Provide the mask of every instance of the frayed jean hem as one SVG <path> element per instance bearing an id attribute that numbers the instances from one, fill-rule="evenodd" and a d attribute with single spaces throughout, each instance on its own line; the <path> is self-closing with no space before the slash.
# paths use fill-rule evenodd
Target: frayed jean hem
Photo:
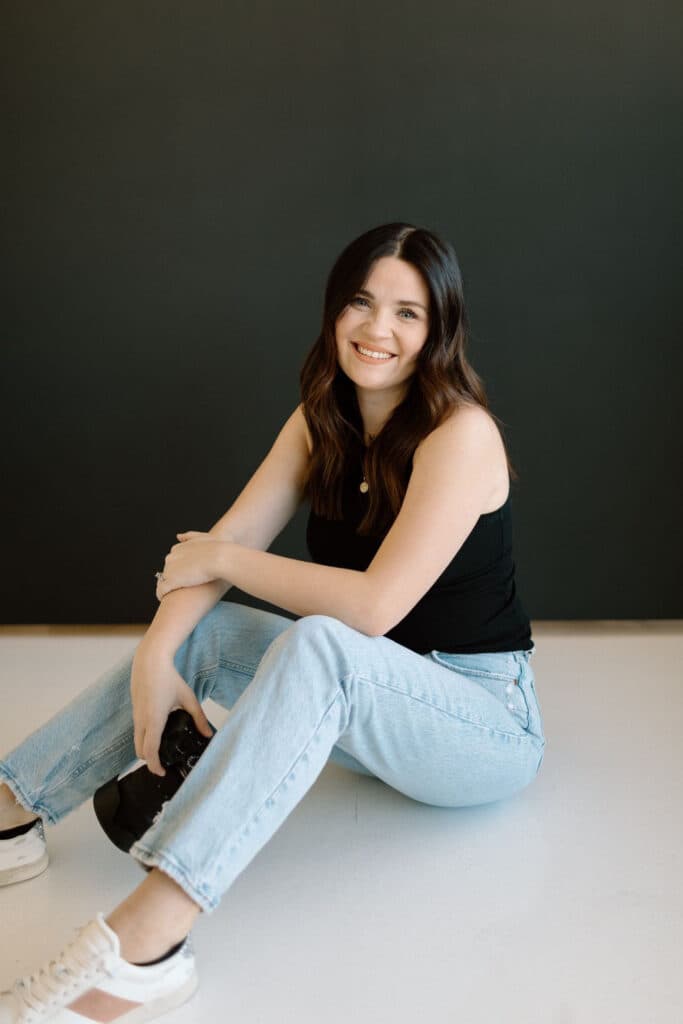
<path id="1" fill-rule="evenodd" d="M 162 851 L 152 851 L 147 849 L 139 843 L 135 843 L 129 851 L 131 856 L 141 864 L 161 870 L 180 886 L 193 902 L 197 904 L 204 913 L 209 914 L 219 905 L 219 898 L 210 896 L 203 888 L 197 887 L 180 864 L 167 854 Z"/>

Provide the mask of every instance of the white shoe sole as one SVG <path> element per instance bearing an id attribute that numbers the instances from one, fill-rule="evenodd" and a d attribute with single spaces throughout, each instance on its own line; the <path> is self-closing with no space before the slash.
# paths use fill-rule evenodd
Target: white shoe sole
<path id="1" fill-rule="evenodd" d="M 46 851 L 39 860 L 9 868 L 0 871 L 0 886 L 4 886 L 27 880 L 40 874 L 47 868 L 49 861 L 49 857 Z"/>

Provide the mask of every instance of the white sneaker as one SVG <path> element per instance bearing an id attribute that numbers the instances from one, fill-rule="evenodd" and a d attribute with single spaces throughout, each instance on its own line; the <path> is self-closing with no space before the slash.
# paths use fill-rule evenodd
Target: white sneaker
<path id="1" fill-rule="evenodd" d="M 39 818 L 28 831 L 21 831 L 23 826 L 9 831 L 10 838 L 3 838 L 0 832 L 0 886 L 7 885 L 34 877 L 46 869 L 49 861 L 46 845 L 43 824 Z M 12 835 L 12 832 L 21 832 L 17 835 Z"/>
<path id="2" fill-rule="evenodd" d="M 121 959 L 119 937 L 105 922 L 101 913 L 81 929 L 77 938 L 56 958 L 31 975 L 17 981 L 11 991 L 0 993 L 0 1024 L 35 1024 L 48 1020 L 55 1024 L 84 1024 L 89 1021 L 106 1021 L 118 1024 L 139 1024 L 152 1020 L 187 1001 L 196 990 L 198 983 L 189 937 L 175 954 L 160 963 L 141 967 L 130 964 Z"/>

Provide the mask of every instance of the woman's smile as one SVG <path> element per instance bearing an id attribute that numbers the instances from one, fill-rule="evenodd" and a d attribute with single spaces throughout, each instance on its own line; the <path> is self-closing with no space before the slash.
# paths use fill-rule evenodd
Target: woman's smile
<path id="1" fill-rule="evenodd" d="M 377 364 L 382 363 L 386 363 L 395 358 L 395 354 L 386 352 L 385 350 L 376 349 L 373 347 L 366 346 L 356 342 L 351 342 L 354 351 L 359 359 L 364 362 Z"/>

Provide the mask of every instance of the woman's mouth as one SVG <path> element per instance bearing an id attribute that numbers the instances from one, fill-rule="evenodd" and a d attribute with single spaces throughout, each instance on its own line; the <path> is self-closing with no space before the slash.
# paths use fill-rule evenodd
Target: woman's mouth
<path id="1" fill-rule="evenodd" d="M 358 358 L 365 363 L 371 363 L 375 364 L 388 362 L 396 356 L 393 354 L 388 353 L 374 352 L 352 341 L 352 346 Z"/>

